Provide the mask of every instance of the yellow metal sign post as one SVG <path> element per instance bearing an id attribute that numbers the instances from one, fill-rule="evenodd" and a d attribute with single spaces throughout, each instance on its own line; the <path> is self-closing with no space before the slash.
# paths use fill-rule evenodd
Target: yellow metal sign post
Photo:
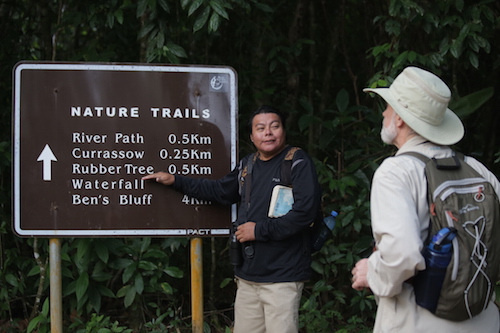
<path id="1" fill-rule="evenodd" d="M 204 310 L 203 305 L 203 281 L 202 248 L 202 238 L 192 238 L 190 242 L 191 279 L 191 290 L 192 312 L 192 333 L 203 333 L 203 314 Z"/>

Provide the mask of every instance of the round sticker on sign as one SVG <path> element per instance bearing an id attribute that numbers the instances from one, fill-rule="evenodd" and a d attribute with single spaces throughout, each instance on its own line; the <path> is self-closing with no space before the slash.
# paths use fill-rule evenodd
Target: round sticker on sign
<path id="1" fill-rule="evenodd" d="M 211 77 L 210 82 L 210 90 L 213 91 L 225 92 L 227 90 L 226 86 L 227 88 L 229 81 L 228 75 L 222 74 L 216 74 Z"/>

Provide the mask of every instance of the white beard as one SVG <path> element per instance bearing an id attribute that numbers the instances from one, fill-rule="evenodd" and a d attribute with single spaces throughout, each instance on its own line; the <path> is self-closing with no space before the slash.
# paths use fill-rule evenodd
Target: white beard
<path id="1" fill-rule="evenodd" d="M 397 135 L 397 129 L 395 120 L 395 116 L 393 114 L 393 116 L 390 123 L 388 127 L 383 126 L 381 132 L 381 138 L 384 143 L 391 145 L 394 141 Z"/>

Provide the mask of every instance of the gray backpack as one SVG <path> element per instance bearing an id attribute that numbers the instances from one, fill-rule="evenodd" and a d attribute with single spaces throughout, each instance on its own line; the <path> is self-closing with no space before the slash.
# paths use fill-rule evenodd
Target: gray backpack
<path id="1" fill-rule="evenodd" d="M 415 156 L 425 163 L 425 174 L 427 179 L 429 207 L 431 212 L 431 218 L 429 230 L 429 238 L 441 229 L 447 227 L 454 227 L 457 231 L 457 236 L 453 241 L 453 255 L 447 270 L 441 291 L 435 315 L 448 320 L 461 321 L 474 317 L 484 310 L 488 305 L 494 292 L 497 280 L 500 276 L 500 209 L 499 200 L 492 185 L 474 169 L 465 162 L 462 154 L 454 153 L 453 157 L 440 159 L 430 159 L 418 153 L 410 152 L 404 154 Z"/>

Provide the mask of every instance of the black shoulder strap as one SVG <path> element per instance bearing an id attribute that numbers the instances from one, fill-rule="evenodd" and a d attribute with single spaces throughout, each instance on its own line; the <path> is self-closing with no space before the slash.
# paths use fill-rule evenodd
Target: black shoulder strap
<path id="1" fill-rule="evenodd" d="M 249 209 L 250 201 L 251 184 L 252 178 L 252 174 L 253 166 L 258 156 L 258 153 L 254 153 L 252 157 L 251 158 L 249 157 L 247 162 L 245 180 L 244 184 L 245 188 L 245 201 L 247 211 Z"/>

